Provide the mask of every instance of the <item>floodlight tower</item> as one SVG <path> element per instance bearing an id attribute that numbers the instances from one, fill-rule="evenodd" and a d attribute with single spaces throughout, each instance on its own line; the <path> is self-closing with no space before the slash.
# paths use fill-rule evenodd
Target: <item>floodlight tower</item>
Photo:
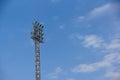
<path id="1" fill-rule="evenodd" d="M 33 23 L 33 31 L 31 33 L 31 37 L 34 41 L 35 45 L 35 56 L 36 60 L 35 61 L 36 75 L 36 80 L 41 80 L 40 67 L 40 43 L 43 43 L 43 25 L 36 21 Z"/>

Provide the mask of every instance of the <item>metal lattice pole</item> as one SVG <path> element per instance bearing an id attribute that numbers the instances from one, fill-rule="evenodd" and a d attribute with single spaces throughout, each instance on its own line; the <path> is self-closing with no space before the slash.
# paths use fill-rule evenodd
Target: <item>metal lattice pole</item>
<path id="1" fill-rule="evenodd" d="M 33 30 L 31 33 L 33 41 L 34 39 L 35 45 L 35 54 L 36 58 L 35 62 L 36 74 L 36 80 L 41 80 L 40 67 L 40 45 L 39 47 L 40 43 L 43 43 L 43 28 L 42 24 L 41 24 L 36 21 L 36 22 L 33 23 L 33 27 L 34 25 Z"/>

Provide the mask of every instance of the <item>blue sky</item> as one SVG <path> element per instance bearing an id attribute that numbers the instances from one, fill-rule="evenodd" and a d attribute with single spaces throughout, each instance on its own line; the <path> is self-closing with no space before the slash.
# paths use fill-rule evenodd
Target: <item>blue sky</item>
<path id="1" fill-rule="evenodd" d="M 33 27 L 32 22 L 36 20 L 44 25 L 44 35 L 45 39 L 44 44 L 40 44 L 41 54 L 41 80 L 120 80 L 120 23 L 120 11 L 119 0 L 63 0 L 0 0 L 0 37 L 1 35 L 0 44 L 0 80 L 35 80 L 35 60 L 34 45 L 33 40 L 29 37 L 31 37 L 30 33 Z"/>

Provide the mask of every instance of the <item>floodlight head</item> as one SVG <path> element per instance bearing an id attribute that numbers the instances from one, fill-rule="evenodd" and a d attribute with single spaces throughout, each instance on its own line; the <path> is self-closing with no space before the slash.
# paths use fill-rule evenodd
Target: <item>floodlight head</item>
<path id="1" fill-rule="evenodd" d="M 43 34 L 44 36 L 43 31 L 43 25 L 36 21 L 33 23 L 33 31 L 31 33 L 33 41 L 34 40 L 36 40 L 40 42 L 41 44 L 43 41 Z"/>

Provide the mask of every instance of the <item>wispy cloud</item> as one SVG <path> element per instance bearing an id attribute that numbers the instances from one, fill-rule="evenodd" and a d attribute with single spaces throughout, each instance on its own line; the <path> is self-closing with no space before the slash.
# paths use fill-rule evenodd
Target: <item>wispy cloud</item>
<path id="1" fill-rule="evenodd" d="M 119 54 L 120 48 L 120 37 L 117 37 L 120 35 L 118 35 L 110 40 L 111 41 L 107 41 L 101 37 L 96 35 L 89 35 L 83 36 L 79 34 L 75 34 L 77 35 L 72 35 L 73 38 L 77 39 L 81 42 L 83 47 L 87 48 L 96 49 L 101 49 L 101 53 L 102 52 L 104 51 L 105 55 L 102 60 L 94 63 L 86 64 L 80 64 L 74 67 L 71 71 L 75 73 L 84 73 L 93 72 L 103 69 L 103 68 L 106 69 L 105 77 L 110 78 L 112 80 L 118 80 L 120 79 L 119 75 L 120 77 L 120 70 L 119 73 L 117 69 L 117 71 L 111 71 L 112 68 L 113 70 L 113 66 L 115 70 L 118 66 L 119 65 L 120 65 L 120 52 Z M 117 66 L 115 66 L 116 64 Z"/>
<path id="2" fill-rule="evenodd" d="M 111 3 L 107 3 L 109 4 L 106 4 L 102 6 L 95 8 L 88 14 L 89 17 L 93 17 L 102 15 L 106 13 L 108 13 L 108 12 L 113 10 L 113 5 Z"/>
<path id="3" fill-rule="evenodd" d="M 71 39 L 77 39 L 81 44 L 82 42 L 83 47 L 88 48 L 94 48 L 103 49 L 105 51 L 109 52 L 113 50 L 113 51 L 117 50 L 117 52 L 120 48 L 120 37 L 116 37 L 111 40 L 112 41 L 106 42 L 106 40 L 105 40 L 100 36 L 95 35 L 93 34 L 85 35 L 85 36 L 78 34 L 72 34 L 71 37 Z M 117 36 L 119 36 L 118 34 Z"/>
<path id="4" fill-rule="evenodd" d="M 112 80 L 120 80 L 120 72 L 116 71 L 118 72 L 112 71 L 114 72 L 108 72 L 106 73 L 108 74 L 104 75 Z"/>
<path id="5" fill-rule="evenodd" d="M 80 16 L 77 17 L 77 22 L 81 22 L 82 21 L 92 19 L 96 17 L 98 17 L 102 15 L 105 15 L 107 12 L 107 15 L 113 13 L 115 9 L 114 6 L 115 8 L 115 4 L 111 3 L 108 3 L 99 7 L 93 8 L 93 10 L 92 10 L 88 13 L 86 15 Z"/>
<path id="6" fill-rule="evenodd" d="M 105 42 L 103 38 L 99 36 L 93 34 L 82 36 L 84 35 L 76 34 L 72 34 L 71 37 L 71 39 L 76 39 L 86 48 L 101 48 L 105 47 Z"/>
<path id="7" fill-rule="evenodd" d="M 104 59 L 102 61 L 90 64 L 81 64 L 77 66 L 72 69 L 72 72 L 78 73 L 81 72 L 93 72 L 98 70 L 102 68 L 107 68 L 112 66 L 112 64 L 115 64 L 119 62 L 120 58 L 120 54 L 118 53 L 113 53 L 109 54 L 105 56 L 104 55 Z"/>
<path id="8" fill-rule="evenodd" d="M 54 72 L 48 74 L 48 78 L 49 77 L 53 79 L 57 79 L 62 72 L 63 71 L 61 67 L 57 67 Z"/>
<path id="9" fill-rule="evenodd" d="M 89 35 L 84 37 L 83 38 L 83 44 L 85 47 L 89 47 L 98 48 L 102 46 L 103 46 L 104 40 L 101 38 L 95 35 Z"/>
<path id="10" fill-rule="evenodd" d="M 112 40 L 112 42 L 106 46 L 106 49 L 116 49 L 114 50 L 119 49 L 120 49 L 120 39 L 116 39 Z"/>

